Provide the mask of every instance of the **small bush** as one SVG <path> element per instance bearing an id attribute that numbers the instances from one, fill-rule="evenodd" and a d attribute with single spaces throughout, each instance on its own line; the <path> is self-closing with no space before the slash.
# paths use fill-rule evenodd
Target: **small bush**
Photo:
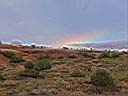
<path id="1" fill-rule="evenodd" d="M 51 57 L 48 55 L 46 55 L 42 58 L 49 59 Z"/>
<path id="2" fill-rule="evenodd" d="M 33 69 L 34 65 L 32 62 L 26 62 L 24 66 L 26 70 L 27 69 Z"/>
<path id="3" fill-rule="evenodd" d="M 25 77 L 29 77 L 36 78 L 40 77 L 39 72 L 36 72 L 38 71 L 27 69 L 29 70 L 25 70 L 19 73 L 20 76 Z"/>
<path id="4" fill-rule="evenodd" d="M 17 56 L 14 52 L 10 51 L 3 51 L 5 52 L 1 52 L 4 56 L 10 59 L 11 59 L 10 62 L 11 63 L 19 63 L 23 61 L 24 61 L 22 57 Z"/>
<path id="5" fill-rule="evenodd" d="M 39 55 L 38 60 L 47 59 L 51 58 L 50 57 L 49 55 Z"/>
<path id="6" fill-rule="evenodd" d="M 103 69 L 100 69 L 95 72 L 97 73 L 94 73 L 91 77 L 91 81 L 94 86 L 113 86 L 114 85 L 114 81 L 110 73 Z"/>
<path id="7" fill-rule="evenodd" d="M 56 59 L 64 59 L 64 57 L 62 56 L 60 56 Z"/>
<path id="8" fill-rule="evenodd" d="M 0 76 L 0 81 L 5 80 L 5 78 L 1 73 Z"/>
<path id="9" fill-rule="evenodd" d="M 48 60 L 44 59 L 46 60 L 38 60 L 34 65 L 32 62 L 28 62 L 24 65 L 25 69 L 24 71 L 20 72 L 20 74 L 19 75 L 23 77 L 30 77 L 34 78 L 41 77 L 45 77 L 41 75 L 43 74 L 40 75 L 40 71 L 47 69 L 50 69 L 51 67 L 51 65 Z"/>
<path id="10" fill-rule="evenodd" d="M 95 59 L 95 54 L 85 52 L 81 54 L 83 55 L 81 56 L 84 56 L 86 58 L 90 58 Z"/>
<path id="11" fill-rule="evenodd" d="M 120 53 L 118 52 L 112 52 L 111 54 L 111 58 L 116 58 L 120 56 Z"/>
<path id="12" fill-rule="evenodd" d="M 72 71 L 70 75 L 72 77 L 85 77 L 85 73 L 84 73 L 80 70 L 78 69 L 76 69 Z"/>
<path id="13" fill-rule="evenodd" d="M 10 63 L 19 63 L 23 61 L 24 61 L 22 57 L 17 56 L 13 56 L 10 61 Z"/>
<path id="14" fill-rule="evenodd" d="M 83 55 L 81 56 L 84 56 L 86 58 L 90 57 L 89 53 L 85 52 L 81 54 Z"/>
<path id="15" fill-rule="evenodd" d="M 1 52 L 4 56 L 11 59 L 15 56 L 17 55 L 13 52 L 11 51 L 3 51 L 5 52 Z"/>
<path id="16" fill-rule="evenodd" d="M 74 55 L 69 55 L 68 58 L 69 58 L 73 59 L 77 57 Z"/>
<path id="17" fill-rule="evenodd" d="M 44 60 L 39 60 L 36 62 L 34 67 L 32 68 L 35 70 L 39 71 L 49 69 L 51 69 L 51 65 L 47 59 L 42 59 Z"/>
<path id="18" fill-rule="evenodd" d="M 110 53 L 106 51 L 102 53 L 101 52 L 100 58 L 110 58 Z"/>
<path id="19" fill-rule="evenodd" d="M 116 58 L 120 56 L 120 53 L 118 52 L 112 52 L 107 51 L 103 52 L 100 56 L 100 58 Z"/>

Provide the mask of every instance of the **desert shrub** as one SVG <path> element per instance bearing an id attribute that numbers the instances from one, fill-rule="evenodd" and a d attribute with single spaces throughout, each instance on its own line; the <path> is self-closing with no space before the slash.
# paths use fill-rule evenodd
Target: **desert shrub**
<path id="1" fill-rule="evenodd" d="M 1 52 L 4 56 L 10 59 L 11 59 L 10 62 L 11 63 L 19 63 L 23 61 L 24 61 L 22 57 L 16 55 L 15 52 L 9 51 L 3 51 L 5 52 Z"/>
<path id="2" fill-rule="evenodd" d="M 3 51 L 5 52 L 1 52 L 4 56 L 11 59 L 15 56 L 17 55 L 13 52 L 11 51 Z"/>
<path id="3" fill-rule="evenodd" d="M 116 58 L 120 56 L 121 54 L 119 52 L 115 52 L 103 51 L 105 52 L 101 53 L 100 58 Z"/>
<path id="4" fill-rule="evenodd" d="M 84 56 L 86 58 L 90 58 L 95 59 L 95 54 L 85 52 L 81 54 L 83 55 L 81 56 Z"/>
<path id="5" fill-rule="evenodd" d="M 103 69 L 100 69 L 96 71 L 91 77 L 91 81 L 94 86 L 113 86 L 114 85 L 114 81 L 110 73 Z"/>
<path id="6" fill-rule="evenodd" d="M 47 59 L 51 58 L 50 57 L 49 55 L 39 55 L 38 60 Z"/>
<path id="7" fill-rule="evenodd" d="M 48 55 L 46 55 L 42 58 L 49 59 L 51 57 Z"/>
<path id="8" fill-rule="evenodd" d="M 120 56 L 122 54 L 118 52 L 112 52 L 110 55 L 111 58 L 116 58 Z"/>
<path id="9" fill-rule="evenodd" d="M 82 53 L 82 57 L 83 55 L 86 59 L 87 58 L 91 56 L 86 52 Z"/>
<path id="10" fill-rule="evenodd" d="M 5 80 L 5 78 L 1 73 L 0 75 L 0 81 L 3 80 Z"/>
<path id="11" fill-rule="evenodd" d="M 127 82 L 128 80 L 128 75 L 124 76 L 124 77 L 120 79 L 120 81 L 124 81 Z"/>
<path id="12" fill-rule="evenodd" d="M 84 74 L 81 70 L 77 69 L 76 69 L 74 70 L 70 73 L 71 78 L 72 77 L 85 77 L 85 72 Z"/>
<path id="13" fill-rule="evenodd" d="M 122 54 L 128 54 L 128 51 L 122 51 Z"/>
<path id="14" fill-rule="evenodd" d="M 101 53 L 100 58 L 109 58 L 110 57 L 110 53 L 107 51 L 105 51 Z"/>
<path id="15" fill-rule="evenodd" d="M 74 55 L 69 55 L 68 58 L 69 58 L 73 59 L 77 57 Z"/>
<path id="16" fill-rule="evenodd" d="M 25 69 L 33 69 L 34 65 L 32 62 L 26 62 L 24 65 Z"/>
<path id="17" fill-rule="evenodd" d="M 27 69 L 19 73 L 20 76 L 25 77 L 29 77 L 36 78 L 40 77 L 39 72 L 34 70 Z"/>
<path id="18" fill-rule="evenodd" d="M 10 63 L 19 63 L 23 61 L 24 61 L 22 57 L 17 56 L 13 56 L 10 61 Z"/>
<path id="19" fill-rule="evenodd" d="M 34 64 L 31 62 L 27 62 L 24 64 L 25 70 L 20 72 L 19 75 L 23 77 L 33 77 L 31 78 L 43 77 L 42 74 L 40 76 L 40 71 L 47 69 L 50 69 L 51 67 L 51 65 L 47 59 L 42 59 L 44 60 L 39 60 L 35 63 Z"/>
<path id="20" fill-rule="evenodd" d="M 33 68 L 35 70 L 39 71 L 49 69 L 51 69 L 51 65 L 49 61 L 46 59 L 42 59 L 44 60 L 38 60 L 35 64 Z"/>
<path id="21" fill-rule="evenodd" d="M 63 59 L 65 57 L 61 56 L 58 56 L 57 59 Z"/>

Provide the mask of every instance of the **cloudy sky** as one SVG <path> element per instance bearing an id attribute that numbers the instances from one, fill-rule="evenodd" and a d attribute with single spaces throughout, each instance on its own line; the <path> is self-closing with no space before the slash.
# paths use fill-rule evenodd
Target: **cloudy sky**
<path id="1" fill-rule="evenodd" d="M 0 0 L 0 40 L 7 42 L 9 42 L 15 40 L 20 40 L 24 43 L 34 43 L 32 42 L 39 44 L 57 44 L 85 42 L 96 42 L 109 41 L 122 40 L 126 40 L 127 38 L 128 31 L 127 30 L 127 8 L 128 4 L 127 0 Z"/>

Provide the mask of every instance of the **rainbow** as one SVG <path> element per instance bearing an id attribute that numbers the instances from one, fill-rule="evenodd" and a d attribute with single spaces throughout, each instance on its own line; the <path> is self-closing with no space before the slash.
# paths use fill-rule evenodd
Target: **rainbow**
<path id="1" fill-rule="evenodd" d="M 102 39 L 106 36 L 108 36 L 108 32 L 102 31 L 98 31 L 100 32 L 82 32 L 84 33 L 80 32 L 80 34 L 73 34 L 69 36 L 63 37 L 60 41 L 60 45 L 61 43 L 66 44 L 70 44 L 81 43 L 90 42 L 94 42 L 100 39 Z"/>

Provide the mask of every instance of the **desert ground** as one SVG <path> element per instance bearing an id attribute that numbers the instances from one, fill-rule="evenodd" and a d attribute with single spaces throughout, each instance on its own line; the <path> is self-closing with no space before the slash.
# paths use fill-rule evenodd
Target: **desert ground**
<path id="1" fill-rule="evenodd" d="M 105 52 L 93 51 L 69 49 L 60 49 L 38 48 L 24 48 L 8 46 L 9 47 L 2 47 L 4 46 L 0 47 L 0 96 L 128 96 L 128 52 Z M 97 75 L 95 73 L 99 71 L 97 70 L 101 70 L 103 74 Z M 105 74 L 108 73 L 110 74 Z"/>

